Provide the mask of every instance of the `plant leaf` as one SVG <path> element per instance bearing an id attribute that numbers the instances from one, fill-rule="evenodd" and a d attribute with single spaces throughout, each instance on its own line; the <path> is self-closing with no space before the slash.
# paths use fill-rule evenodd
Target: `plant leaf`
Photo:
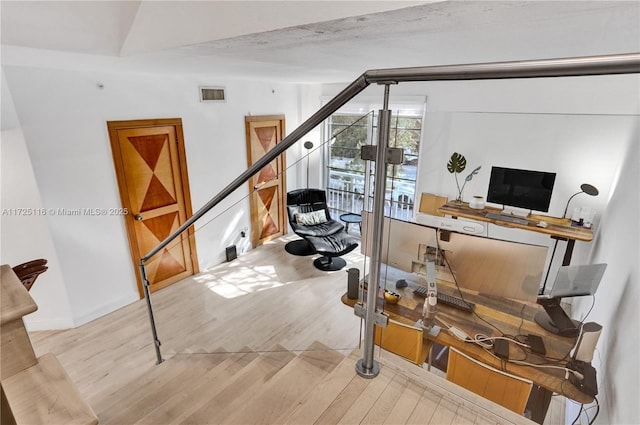
<path id="1" fill-rule="evenodd" d="M 466 167 L 467 162 L 464 156 L 456 152 L 454 152 L 451 157 L 447 164 L 447 170 L 451 173 L 461 173 Z"/>
<path id="2" fill-rule="evenodd" d="M 475 168 L 470 174 L 466 176 L 465 181 L 471 181 L 474 175 L 478 174 L 478 173 L 481 168 L 481 166 L 479 166 Z"/>

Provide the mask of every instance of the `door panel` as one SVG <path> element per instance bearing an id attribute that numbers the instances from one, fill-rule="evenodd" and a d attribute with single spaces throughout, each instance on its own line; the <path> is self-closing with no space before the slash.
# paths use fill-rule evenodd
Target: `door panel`
<path id="1" fill-rule="evenodd" d="M 190 200 L 180 120 L 158 120 L 153 122 L 143 121 L 108 122 L 122 203 L 129 211 L 126 221 L 132 258 L 137 275 L 139 259 L 165 239 L 191 216 Z M 192 228 L 144 264 L 152 292 L 198 272 Z M 137 276 L 140 291 L 142 296 L 141 277 Z"/>
<path id="2" fill-rule="evenodd" d="M 284 202 L 286 189 L 285 168 L 285 157 L 284 153 L 256 173 L 254 177 L 249 180 L 250 192 L 255 192 L 250 196 L 251 216 L 251 233 L 252 245 L 255 247 L 269 240 L 283 235 L 287 232 Z M 246 125 L 248 166 L 252 165 L 280 142 L 284 136 L 284 116 L 251 116 L 245 118 Z"/>

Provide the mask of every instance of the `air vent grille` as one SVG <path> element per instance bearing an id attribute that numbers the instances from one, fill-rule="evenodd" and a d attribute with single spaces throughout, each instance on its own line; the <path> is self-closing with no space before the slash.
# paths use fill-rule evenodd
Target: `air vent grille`
<path id="1" fill-rule="evenodd" d="M 226 98 L 225 87 L 200 87 L 200 102 L 225 102 Z"/>

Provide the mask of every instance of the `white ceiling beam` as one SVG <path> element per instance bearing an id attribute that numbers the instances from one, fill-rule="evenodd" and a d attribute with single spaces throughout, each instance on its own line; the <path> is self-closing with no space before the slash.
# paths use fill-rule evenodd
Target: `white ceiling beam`
<path id="1" fill-rule="evenodd" d="M 367 14 L 399 9 L 434 2 L 432 1 L 322 1 L 305 0 L 301 1 L 143 1 L 127 38 L 120 52 L 122 56 L 145 52 L 149 52 L 231 38 L 243 35 L 266 32 L 285 28 Z"/>

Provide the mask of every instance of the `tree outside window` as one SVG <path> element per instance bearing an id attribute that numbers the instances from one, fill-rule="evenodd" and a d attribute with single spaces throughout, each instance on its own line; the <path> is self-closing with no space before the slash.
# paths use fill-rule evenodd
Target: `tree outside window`
<path id="1" fill-rule="evenodd" d="M 360 157 L 360 148 L 364 145 L 377 143 L 377 113 L 372 112 L 366 115 L 335 114 L 329 118 L 327 126 L 331 137 L 328 152 L 327 181 L 330 208 L 340 214 L 347 212 L 360 213 L 364 207 L 365 184 L 369 184 L 370 189 L 367 209 L 371 209 L 373 197 L 375 162 L 369 162 L 369 170 L 365 169 L 367 164 Z M 401 148 L 404 153 L 404 163 L 397 165 L 388 165 L 385 198 L 385 206 L 386 214 L 394 218 L 409 219 L 413 214 L 422 122 L 422 117 L 396 115 L 391 118 L 390 146 Z"/>

